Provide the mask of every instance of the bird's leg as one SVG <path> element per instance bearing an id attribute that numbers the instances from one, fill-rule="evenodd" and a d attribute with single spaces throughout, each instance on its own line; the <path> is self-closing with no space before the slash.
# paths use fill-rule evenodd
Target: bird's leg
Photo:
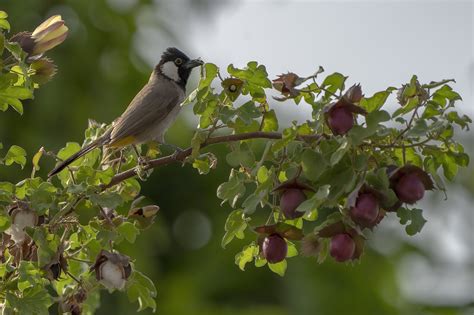
<path id="1" fill-rule="evenodd" d="M 117 173 L 119 173 L 122 165 L 123 153 L 123 149 L 121 149 L 120 152 L 119 160 L 117 169 Z"/>
<path id="2" fill-rule="evenodd" d="M 148 166 L 150 165 L 146 158 L 142 157 L 138 151 L 136 145 L 132 145 L 132 147 L 137 156 L 138 162 L 138 164 L 136 168 L 136 173 L 139 178 L 144 181 L 150 176 L 153 170 L 153 168 L 149 168 L 147 171 Z"/>
<path id="3" fill-rule="evenodd" d="M 137 147 L 133 143 L 132 147 L 137 157 L 138 163 L 140 166 L 145 167 L 148 163 L 146 159 L 147 158 L 142 157 L 139 152 Z"/>

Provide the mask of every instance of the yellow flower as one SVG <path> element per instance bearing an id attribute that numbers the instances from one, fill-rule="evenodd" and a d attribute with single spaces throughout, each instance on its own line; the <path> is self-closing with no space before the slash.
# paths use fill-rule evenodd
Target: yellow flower
<path id="1" fill-rule="evenodd" d="M 18 43 L 24 52 L 25 51 L 29 56 L 29 60 L 33 60 L 60 44 L 66 39 L 68 32 L 68 28 L 64 23 L 60 15 L 56 15 L 51 17 L 42 23 L 35 29 L 33 33 L 27 32 L 21 32 L 13 36 L 10 41 Z"/>
<path id="2" fill-rule="evenodd" d="M 65 24 L 60 15 L 54 15 L 45 21 L 37 27 L 34 31 L 31 36 L 34 39 L 35 43 L 32 54 L 35 55 L 41 54 L 51 49 L 60 44 L 64 41 L 67 36 L 68 32 L 68 28 Z"/>

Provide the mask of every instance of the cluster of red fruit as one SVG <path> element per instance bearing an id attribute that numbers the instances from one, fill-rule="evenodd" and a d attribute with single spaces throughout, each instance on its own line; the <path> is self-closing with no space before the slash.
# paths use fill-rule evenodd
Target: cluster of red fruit
<path id="1" fill-rule="evenodd" d="M 354 223 L 362 229 L 366 228 L 373 229 L 383 218 L 387 211 L 396 211 L 404 203 L 413 204 L 422 199 L 426 189 L 433 189 L 431 180 L 425 172 L 416 166 L 408 165 L 394 170 L 390 175 L 390 185 L 399 200 L 394 205 L 382 208 L 383 194 L 365 184 L 358 190 L 355 200 L 348 210 L 348 214 Z M 363 237 L 359 235 L 357 231 L 339 221 L 324 228 L 318 232 L 318 237 L 325 238 L 330 238 L 330 255 L 337 261 L 342 262 L 357 259 L 361 255 L 363 244 Z M 290 220 L 303 216 L 305 212 L 297 211 L 298 206 L 307 199 L 305 191 L 311 190 L 306 185 L 294 182 L 282 186 L 280 200 L 280 208 L 285 217 Z M 268 234 L 260 244 L 263 256 L 269 263 L 276 263 L 285 259 L 287 254 L 287 245 L 284 235 L 270 229 L 264 229 Z"/>
<path id="2" fill-rule="evenodd" d="M 362 229 L 367 228 L 371 229 L 379 223 L 388 211 L 395 211 L 404 203 L 413 204 L 423 198 L 425 190 L 433 189 L 433 184 L 428 174 L 418 167 L 411 165 L 406 165 L 399 168 L 392 166 L 387 167 L 387 171 L 390 181 L 390 187 L 394 192 L 398 199 L 396 203 L 389 206 L 385 204 L 383 194 L 366 184 L 362 185 L 354 194 L 353 201 L 349 200 L 348 215 L 354 223 Z M 317 238 L 330 238 L 330 254 L 336 261 L 343 262 L 359 258 L 362 252 L 364 239 L 356 230 L 339 221 L 323 228 L 317 234 Z M 354 126 L 356 114 L 365 114 L 365 110 L 354 104 L 362 99 L 362 92 L 359 85 L 353 85 L 341 99 L 330 105 L 326 111 L 326 123 L 335 135 L 344 135 Z M 297 211 L 298 206 L 307 199 L 305 191 L 314 191 L 310 186 L 294 181 L 282 184 L 277 190 L 281 191 L 280 202 L 280 207 L 286 219 L 295 219 L 303 216 L 304 212 Z M 287 244 L 284 236 L 278 233 L 272 233 L 265 237 L 261 243 L 261 252 L 268 262 L 275 263 L 284 260 L 287 254 Z"/>

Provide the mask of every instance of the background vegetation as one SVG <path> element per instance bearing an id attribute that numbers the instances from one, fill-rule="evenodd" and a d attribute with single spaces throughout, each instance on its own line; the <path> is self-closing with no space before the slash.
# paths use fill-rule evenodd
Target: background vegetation
<path id="1" fill-rule="evenodd" d="M 225 250 L 220 249 L 220 240 L 224 232 L 222 227 L 230 208 L 220 206 L 215 194 L 218 185 L 227 180 L 229 170 L 223 163 L 209 176 L 200 176 L 191 167 L 169 166 L 155 170 L 152 176 L 143 186 L 142 192 L 162 208 L 155 224 L 132 245 L 123 244 L 121 251 L 136 259 L 136 267 L 151 277 L 158 289 L 158 314 L 237 314 L 242 315 L 319 314 L 469 314 L 473 310 L 472 305 L 422 305 L 411 302 L 409 298 L 401 294 L 397 273 L 400 261 L 409 254 L 431 255 L 395 236 L 396 249 L 387 253 L 369 249 L 360 264 L 350 267 L 328 261 L 321 265 L 310 259 L 301 259 L 292 262 L 285 277 L 281 278 L 268 270 L 248 267 L 244 274 L 233 263 L 235 254 L 244 243 L 233 243 Z M 135 16 L 137 12 L 150 5 L 159 7 L 159 3 L 140 1 L 125 10 L 112 6 L 106 1 L 53 1 L 3 1 L 0 9 L 9 12 L 9 21 L 14 21 L 14 32 L 31 28 L 52 14 L 61 14 L 70 28 L 70 36 L 62 46 L 49 54 L 59 67 L 57 77 L 44 88 L 37 92 L 34 100 L 24 102 L 25 112 L 22 117 L 12 110 L 0 114 L 0 134 L 5 147 L 20 143 L 30 155 L 43 146 L 48 150 L 58 150 L 67 140 L 81 142 L 88 117 L 103 122 L 109 122 L 121 113 L 129 101 L 147 80 L 151 68 L 134 51 L 133 36 L 137 29 Z M 99 313 L 130 314 L 135 312 L 136 305 L 130 304 L 120 292 L 102 296 Z M 169 142 L 184 146 L 192 138 L 194 124 L 187 122 L 183 115 L 167 136 Z M 469 195 L 455 194 L 471 201 L 474 188 L 473 170 L 472 166 L 461 175 L 460 181 L 463 185 L 450 188 L 469 191 Z M 31 168 L 1 170 L 2 179 L 14 181 L 28 176 Z M 211 10 L 209 3 L 189 5 L 183 2 L 191 11 Z M 470 133 L 463 143 L 472 145 L 472 133 Z M 167 29 L 176 39 L 176 45 L 180 46 L 179 35 Z M 50 168 L 42 167 L 42 175 Z M 157 61 L 161 51 L 156 51 Z M 160 28 L 160 20 L 154 26 Z"/>

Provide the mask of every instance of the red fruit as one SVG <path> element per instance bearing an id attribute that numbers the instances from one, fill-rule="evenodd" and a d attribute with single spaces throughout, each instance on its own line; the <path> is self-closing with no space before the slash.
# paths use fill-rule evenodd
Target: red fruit
<path id="1" fill-rule="evenodd" d="M 379 211 L 379 203 L 377 197 L 370 193 L 361 193 L 357 198 L 355 206 L 350 208 L 350 215 L 353 221 L 362 227 L 371 227 L 375 225 L 378 217 Z"/>
<path id="2" fill-rule="evenodd" d="M 354 255 L 355 251 L 355 242 L 349 234 L 343 233 L 344 234 L 339 234 L 332 237 L 330 247 L 330 254 L 336 261 L 340 262 L 344 262 L 352 259 Z"/>
<path id="3" fill-rule="evenodd" d="M 425 187 L 422 181 L 418 175 L 414 173 L 409 173 L 402 176 L 398 181 L 395 186 L 395 192 L 400 201 L 410 204 L 413 204 L 422 199 L 425 191 Z"/>
<path id="4" fill-rule="evenodd" d="M 330 110 L 328 118 L 328 124 L 333 133 L 337 135 L 344 135 L 352 128 L 354 124 L 354 120 L 353 113 L 348 108 L 342 107 L 337 107 L 331 110 Z"/>
<path id="5" fill-rule="evenodd" d="M 287 254 L 287 244 L 284 238 L 277 234 L 273 234 L 268 236 L 264 239 L 262 247 L 262 251 L 263 255 L 269 263 L 277 263 L 285 259 Z"/>
<path id="6" fill-rule="evenodd" d="M 304 201 L 306 200 L 306 196 L 302 190 L 298 189 L 286 189 L 282 195 L 280 201 L 280 207 L 286 218 L 291 219 L 299 218 L 304 215 L 304 212 L 296 211 L 297 207 Z"/>

